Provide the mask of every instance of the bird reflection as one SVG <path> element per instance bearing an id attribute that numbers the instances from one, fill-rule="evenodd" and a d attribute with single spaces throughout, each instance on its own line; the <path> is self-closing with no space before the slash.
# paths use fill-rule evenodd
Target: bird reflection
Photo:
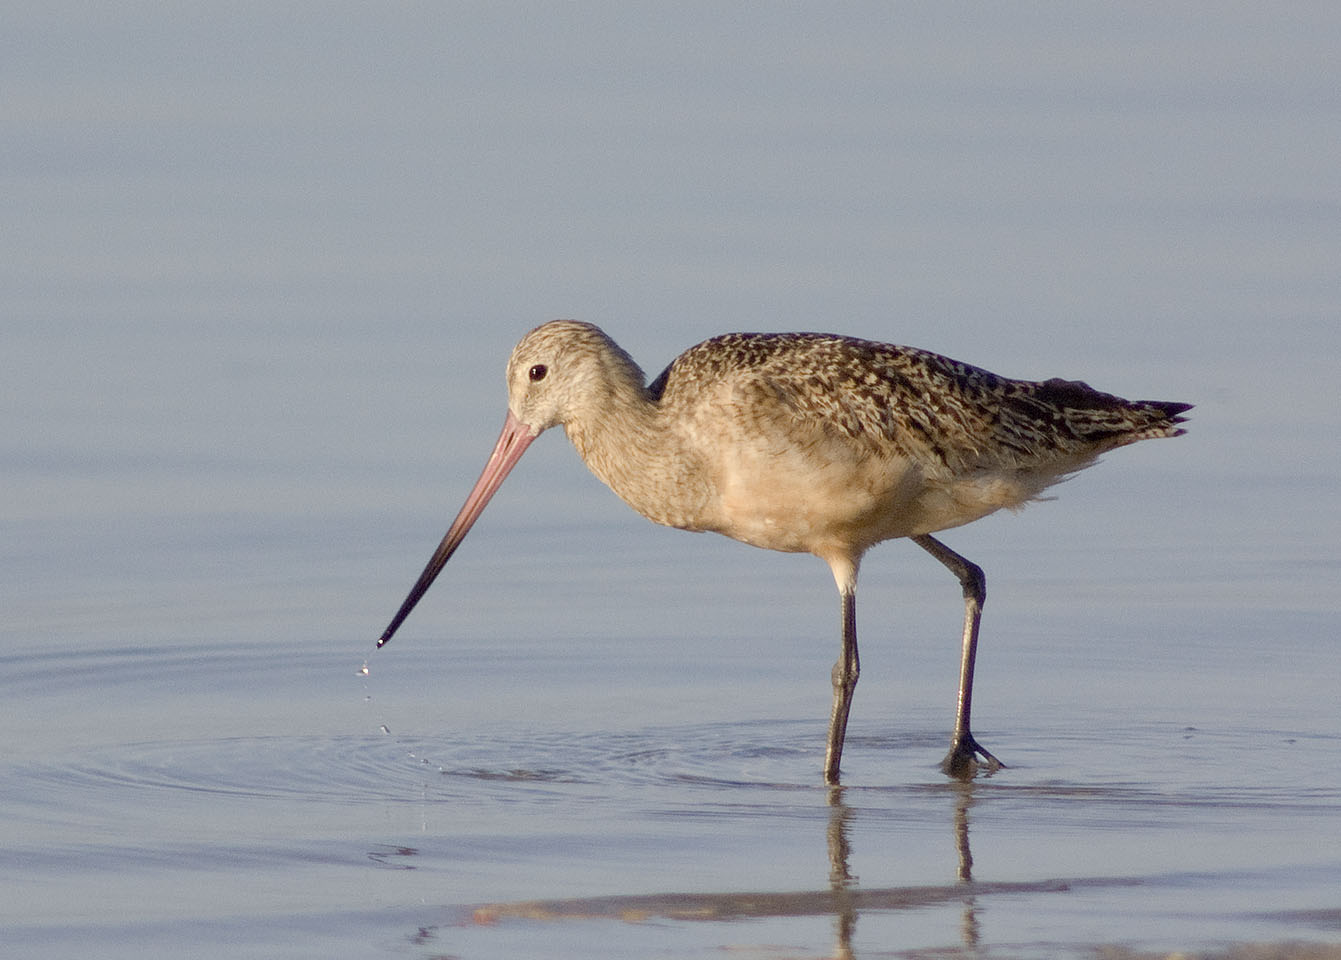
<path id="1" fill-rule="evenodd" d="M 826 834 L 829 863 L 829 880 L 834 899 L 835 924 L 837 941 L 835 952 L 836 960 L 848 960 L 852 957 L 851 942 L 856 923 L 857 914 L 852 887 L 856 880 L 849 867 L 850 843 L 847 830 L 853 813 L 843 800 L 844 787 L 839 786 L 829 787 L 828 802 L 830 813 Z"/>
<path id="2" fill-rule="evenodd" d="M 834 956 L 837 960 L 853 960 L 852 943 L 860 905 L 868 899 L 874 907 L 880 903 L 879 891 L 871 891 L 872 896 L 864 898 L 856 887 L 857 879 L 850 869 L 851 843 L 848 835 L 854 813 L 844 800 L 845 787 L 836 786 L 829 788 L 827 800 L 830 810 L 826 833 L 829 862 L 829 881 L 832 900 L 836 940 Z M 973 782 L 953 784 L 954 798 L 952 821 L 957 863 L 956 878 L 965 888 L 960 932 L 963 945 L 967 951 L 976 951 L 981 939 L 972 874 L 973 861 L 969 836 L 969 811 L 975 801 Z"/>
<path id="3" fill-rule="evenodd" d="M 491 925 L 506 917 L 540 920 L 605 918 L 641 923 L 654 916 L 684 922 L 832 916 L 835 940 L 833 955 L 837 960 L 852 960 L 857 919 L 862 910 L 882 913 L 940 907 L 962 902 L 960 937 L 965 955 L 976 955 L 981 939 L 975 904 L 979 895 L 1006 892 L 1038 892 L 1058 889 L 1057 881 L 979 884 L 973 880 L 970 844 L 970 812 L 980 786 L 970 782 L 935 789 L 937 796 L 948 796 L 956 859 L 956 883 L 862 889 L 851 867 L 851 828 L 859 815 L 844 799 L 848 788 L 835 785 L 826 790 L 828 814 L 825 832 L 828 863 L 828 885 L 784 893 L 770 890 L 680 893 L 667 892 L 484 904 L 471 908 L 468 921 L 478 925 Z"/>
<path id="4" fill-rule="evenodd" d="M 971 885 L 973 860 L 969 840 L 969 809 L 974 802 L 974 784 L 966 782 L 953 785 L 956 795 L 953 818 L 955 842 L 958 858 L 957 878 L 961 884 Z M 963 900 L 964 906 L 961 927 L 961 937 L 966 948 L 972 950 L 979 945 L 980 931 L 976 913 L 976 900 L 970 887 Z"/>

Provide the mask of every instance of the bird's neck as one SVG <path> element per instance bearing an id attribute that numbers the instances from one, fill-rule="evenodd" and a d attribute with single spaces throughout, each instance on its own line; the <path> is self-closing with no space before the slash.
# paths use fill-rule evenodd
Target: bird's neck
<path id="1" fill-rule="evenodd" d="M 646 390 L 639 370 L 636 385 L 631 372 L 629 382 L 616 384 L 600 407 L 586 416 L 565 422 L 565 432 L 591 471 L 637 512 L 659 524 L 695 529 L 702 500 L 689 457 L 656 400 Z"/>

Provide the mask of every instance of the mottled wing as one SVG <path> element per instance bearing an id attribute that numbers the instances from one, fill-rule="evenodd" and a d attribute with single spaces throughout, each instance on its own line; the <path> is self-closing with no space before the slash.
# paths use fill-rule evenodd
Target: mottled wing
<path id="1" fill-rule="evenodd" d="M 1082 457 L 1146 437 L 1175 435 L 1185 404 L 1129 402 L 1074 381 L 1052 380 L 1041 382 L 1014 380 L 926 351 L 835 335 L 802 333 L 794 334 L 732 334 L 712 339 L 686 352 L 649 387 L 655 396 L 669 399 L 725 383 L 733 384 L 735 396 L 752 405 L 755 418 L 792 432 L 818 431 L 868 448 L 872 455 L 898 455 L 918 462 L 927 473 L 959 474 L 981 468 L 1030 467 L 1060 459 Z"/>

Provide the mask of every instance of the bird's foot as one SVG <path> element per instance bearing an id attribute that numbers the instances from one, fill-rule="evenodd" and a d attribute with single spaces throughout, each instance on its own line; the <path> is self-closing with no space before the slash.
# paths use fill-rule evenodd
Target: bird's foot
<path id="1" fill-rule="evenodd" d="M 970 733 L 966 732 L 953 740 L 951 748 L 941 764 L 941 769 L 947 776 L 963 781 L 970 781 L 979 775 L 990 776 L 1006 766 L 976 741 Z"/>

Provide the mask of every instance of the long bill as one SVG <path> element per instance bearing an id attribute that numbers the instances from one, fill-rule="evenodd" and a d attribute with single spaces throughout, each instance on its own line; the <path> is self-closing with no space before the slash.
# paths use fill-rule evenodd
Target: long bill
<path id="1" fill-rule="evenodd" d="M 377 642 L 379 648 L 389 642 L 399 627 L 428 589 L 473 525 L 489 501 L 535 437 L 530 428 L 519 420 L 509 411 L 497 443 L 481 475 L 467 497 L 461 509 L 395 616 Z"/>

